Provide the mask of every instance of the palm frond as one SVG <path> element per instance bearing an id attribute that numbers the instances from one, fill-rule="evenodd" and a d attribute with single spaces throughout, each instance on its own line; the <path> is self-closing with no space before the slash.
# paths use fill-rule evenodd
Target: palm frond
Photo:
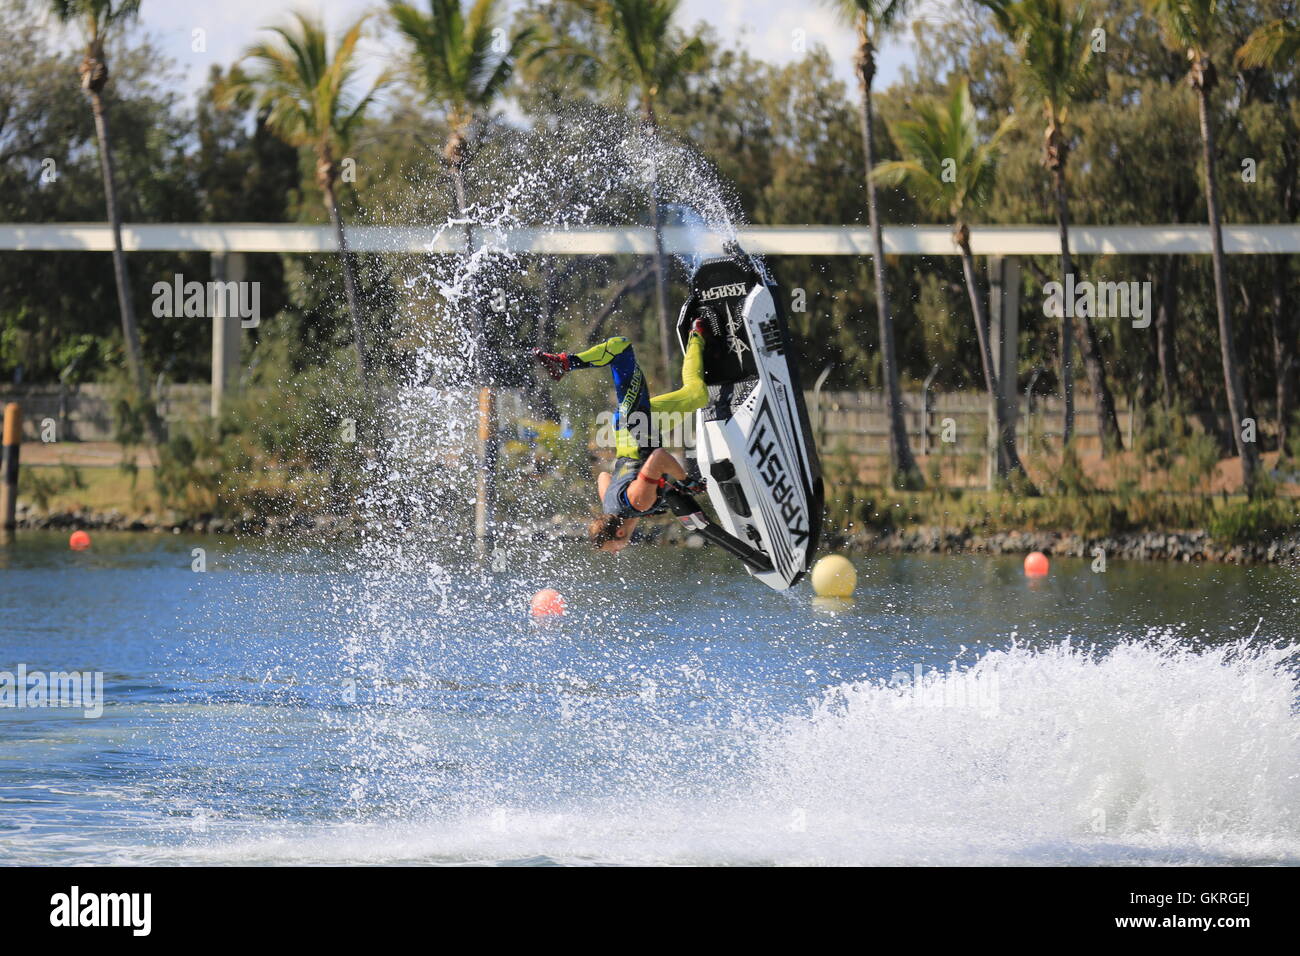
<path id="1" fill-rule="evenodd" d="M 1020 62 L 1018 78 L 1022 93 L 1032 102 L 1043 102 L 1056 122 L 1060 122 L 1069 103 L 1085 95 L 1093 82 L 1094 68 L 1092 45 L 1093 12 L 1085 0 L 976 0 L 992 13 L 999 28 L 1016 47 Z"/>
<path id="2" fill-rule="evenodd" d="M 223 105 L 254 105 L 267 111 L 267 126 L 292 146 L 310 145 L 338 156 L 348 143 L 379 89 L 389 81 L 388 73 L 383 74 L 372 88 L 354 104 L 349 93 L 356 74 L 355 53 L 367 18 L 363 16 L 349 25 L 332 51 L 323 23 L 303 13 L 294 13 L 290 24 L 267 28 L 274 38 L 251 46 L 218 89 L 218 101 Z"/>
<path id="3" fill-rule="evenodd" d="M 583 49 L 579 46 L 565 41 L 551 42 L 545 46 L 555 57 L 567 55 L 575 61 L 580 57 L 583 64 L 595 67 L 605 83 L 620 90 L 635 89 L 644 103 L 651 102 L 663 91 L 682 84 L 701 67 L 707 55 L 704 43 L 698 36 L 681 34 L 673 25 L 680 4 L 679 0 L 566 0 L 572 5 L 586 12 L 599 24 L 611 41 L 602 57 Z M 531 59 L 536 59 L 549 54 L 539 51 Z"/>
<path id="4" fill-rule="evenodd" d="M 141 0 L 50 0 L 50 9 L 61 22 L 78 24 L 88 45 L 95 50 L 101 50 L 107 35 L 115 26 L 124 25 L 138 17 Z"/>
<path id="5" fill-rule="evenodd" d="M 892 123 L 889 129 L 904 156 L 903 160 L 878 164 L 872 173 L 874 179 L 892 185 L 903 185 L 932 214 L 961 222 L 991 197 L 1001 150 L 1000 141 L 1011 126 L 1011 121 L 1004 121 L 992 137 L 985 138 L 980 135 L 978 117 L 970 97 L 968 82 L 963 80 L 944 103 L 924 102 L 912 109 L 913 119 Z"/>
<path id="6" fill-rule="evenodd" d="M 1225 0 L 1147 0 L 1147 5 L 1151 13 L 1160 25 L 1167 45 L 1175 49 L 1193 51 L 1207 51 L 1222 30 Z"/>
<path id="7" fill-rule="evenodd" d="M 522 52 L 536 35 L 532 29 L 518 30 L 510 39 L 504 51 L 496 50 L 503 0 L 474 0 L 466 14 L 459 0 L 429 0 L 428 14 L 401 0 L 389 0 L 389 13 L 398 30 L 407 40 L 420 74 L 426 96 L 445 110 L 456 124 L 468 123 L 475 114 L 487 110 L 504 89 Z"/>
<path id="8" fill-rule="evenodd" d="M 876 37 L 889 32 L 898 26 L 909 11 L 913 0 L 823 0 L 823 4 L 839 17 L 845 25 L 856 28 L 860 23 L 865 23 L 871 36 Z"/>
<path id="9" fill-rule="evenodd" d="M 1240 64 L 1248 68 L 1272 67 L 1282 70 L 1293 69 L 1300 58 L 1300 24 L 1284 20 L 1275 20 L 1256 29 L 1237 52 L 1236 57 Z"/>

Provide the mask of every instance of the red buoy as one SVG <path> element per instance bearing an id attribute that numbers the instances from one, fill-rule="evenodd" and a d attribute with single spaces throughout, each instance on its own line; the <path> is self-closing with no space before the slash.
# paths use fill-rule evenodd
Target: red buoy
<path id="1" fill-rule="evenodd" d="M 1037 551 L 1033 551 L 1028 554 L 1024 561 L 1024 573 L 1029 577 L 1040 577 L 1045 576 L 1049 573 L 1050 565 L 1049 559 L 1043 552 Z"/>
<path id="2" fill-rule="evenodd" d="M 566 611 L 565 601 L 558 591 L 550 588 L 544 588 L 535 593 L 531 601 L 531 614 L 535 617 L 546 617 L 563 615 Z"/>

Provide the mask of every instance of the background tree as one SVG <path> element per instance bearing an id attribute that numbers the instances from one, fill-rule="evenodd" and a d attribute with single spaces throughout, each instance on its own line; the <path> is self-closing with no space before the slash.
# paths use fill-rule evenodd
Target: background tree
<path id="1" fill-rule="evenodd" d="M 40 223 L 106 221 L 101 159 L 93 114 L 79 85 L 68 82 L 82 54 L 70 55 L 37 10 L 48 5 L 24 0 L 0 0 L 0 61 L 5 64 L 6 83 L 0 85 L 0 221 Z M 105 253 L 11 251 L 0 254 L 0 381 L 79 383 L 121 377 L 136 394 L 117 300 L 116 272 L 110 244 Z M 108 49 L 114 75 L 102 93 L 111 116 L 115 183 L 122 184 L 117 207 L 121 221 L 193 221 L 201 217 L 187 163 L 194 127 L 182 108 L 181 84 L 163 55 L 138 30 L 116 30 Z M 189 318 L 153 318 L 137 323 L 143 368 L 161 370 L 171 361 L 170 375 L 181 381 L 202 380 L 209 368 L 207 329 Z M 207 263 L 201 253 L 133 252 L 128 260 L 131 300 L 147 303 L 153 283 L 179 271 L 189 274 Z"/>
<path id="2" fill-rule="evenodd" d="M 900 384 L 894 326 L 886 285 L 882 230 L 874 181 L 871 176 L 876 154 L 874 142 L 872 86 L 876 71 L 876 52 L 883 37 L 898 26 L 910 0 L 831 0 L 832 5 L 857 31 L 858 43 L 855 64 L 861 95 L 859 118 L 866 177 L 868 215 L 873 238 L 873 263 L 882 375 L 888 412 L 891 481 L 898 485 L 919 487 L 923 482 L 911 450 L 903 415 L 904 411 Z"/>
<path id="3" fill-rule="evenodd" d="M 110 76 L 104 45 L 113 31 L 137 17 L 140 0 L 51 0 L 51 7 L 61 21 L 77 25 L 86 43 L 85 53 L 78 67 L 82 89 L 90 99 L 98 144 L 107 215 L 112 228 L 113 242 L 112 260 L 126 355 L 132 379 L 152 437 L 157 442 L 161 437 L 161 428 L 152 410 L 148 374 L 144 364 L 134 308 L 134 300 L 121 235 L 122 220 L 118 197 L 108 109 L 104 94 Z"/>
<path id="4" fill-rule="evenodd" d="M 634 97 L 650 147 L 647 151 L 647 208 L 654 239 L 653 263 L 656 313 L 658 320 L 663 367 L 666 380 L 673 375 L 672 344 L 675 340 L 671 327 L 667 299 L 668 265 L 664 255 L 657 161 L 654 146 L 659 132 L 658 101 L 671 88 L 682 85 L 704 64 L 707 49 L 699 35 L 683 35 L 674 29 L 673 21 L 681 0 L 568 0 L 585 11 L 601 26 L 605 43 L 598 50 L 571 37 L 550 36 L 538 55 L 553 57 L 557 62 L 587 66 L 596 82 L 611 85 L 622 94 Z"/>
<path id="5" fill-rule="evenodd" d="M 1267 71 L 1270 84 L 1260 98 L 1268 100 L 1268 109 L 1262 117 L 1256 142 L 1260 153 L 1266 152 L 1270 143 L 1281 151 L 1281 162 L 1273 164 L 1274 189 L 1269 199 L 1272 209 L 1261 212 L 1261 220 L 1277 214 L 1294 223 L 1300 216 L 1300 121 L 1296 108 L 1300 93 L 1300 79 L 1294 66 L 1300 57 L 1300 21 L 1275 18 L 1254 30 L 1237 53 L 1237 62 L 1244 67 Z M 1288 293 L 1291 275 L 1291 256 L 1279 255 L 1272 258 L 1270 317 L 1275 375 L 1275 401 L 1278 447 L 1282 457 L 1289 455 L 1292 421 L 1295 414 L 1294 383 L 1300 362 L 1297 356 L 1296 328 Z"/>
<path id="6" fill-rule="evenodd" d="M 1082 98 L 1092 85 L 1092 32 L 1096 24 L 1088 3 L 1065 0 L 977 0 L 993 12 L 996 22 L 1016 46 L 1019 54 L 1018 79 L 1027 99 L 1041 104 L 1046 122 L 1042 162 L 1052 174 L 1056 217 L 1060 234 L 1062 283 L 1075 271 L 1069 245 L 1069 198 L 1066 176 L 1070 144 L 1066 129 L 1071 104 Z M 1122 447 L 1114 401 L 1107 379 L 1096 330 L 1090 315 L 1083 315 L 1083 359 L 1097 406 L 1103 450 Z M 1062 389 L 1065 407 L 1064 442 L 1069 444 L 1074 428 L 1072 320 L 1062 311 L 1060 341 Z"/>
<path id="7" fill-rule="evenodd" d="M 378 89 L 388 80 L 383 74 L 370 90 L 354 102 L 351 92 L 356 70 L 355 51 L 366 19 L 365 15 L 350 25 L 332 51 L 323 22 L 302 13 L 294 13 L 291 26 L 269 28 L 280 40 L 254 44 L 244 55 L 252 70 L 232 69 L 220 91 L 221 101 L 265 109 L 267 126 L 291 146 L 311 148 L 316 161 L 315 173 L 335 234 L 343 269 L 346 300 L 351 318 L 359 378 L 365 394 L 371 392 L 364 323 L 358 300 L 355 265 L 349 249 L 337 196 L 341 163 Z"/>
<path id="8" fill-rule="evenodd" d="M 428 14 L 405 2 L 391 2 L 388 9 L 400 34 L 405 38 L 412 54 L 419 92 L 444 113 L 448 131 L 442 154 L 451 178 L 454 210 L 458 218 L 465 219 L 466 255 L 472 254 L 474 245 L 473 224 L 465 217 L 468 204 L 464 173 L 471 150 L 471 128 L 488 114 L 502 94 L 512 74 L 518 55 L 533 34 L 527 29 L 517 31 L 504 47 L 498 43 L 499 15 L 504 7 L 504 0 L 475 0 L 465 16 L 459 0 L 429 0 Z M 475 342 L 474 364 L 481 367 L 489 360 L 483 347 L 482 311 L 471 294 Z"/>
<path id="9" fill-rule="evenodd" d="M 1255 493 L 1259 461 L 1256 443 L 1243 437 L 1246 403 L 1238 361 L 1232 314 L 1229 307 L 1225 256 L 1222 241 L 1221 218 L 1216 170 L 1217 153 L 1211 95 L 1217 83 L 1217 71 L 1211 56 L 1211 46 L 1227 26 L 1224 5 L 1218 0 L 1150 0 L 1152 11 L 1161 26 L 1167 43 L 1173 48 L 1185 51 L 1191 65 L 1187 78 L 1197 98 L 1202 145 L 1203 179 L 1211 237 L 1215 297 L 1223 371 L 1233 437 L 1241 462 L 1244 488 L 1252 497 Z"/>
<path id="10" fill-rule="evenodd" d="M 989 199 L 995 182 L 1000 143 L 1014 120 L 1009 116 L 987 141 L 980 136 L 977 116 L 971 101 L 968 81 L 959 81 L 945 105 L 924 102 L 914 107 L 915 120 L 895 122 L 890 128 L 906 159 L 878 164 L 872 177 L 892 185 L 905 185 L 932 213 L 948 217 L 954 226 L 953 240 L 960 250 L 964 276 L 987 390 L 996 423 L 998 476 L 1004 480 L 1014 472 L 1024 479 L 1025 472 L 1016 449 L 1015 429 L 1001 396 L 999 377 L 993 363 L 984 295 L 978 285 L 970 242 L 969 220 L 972 213 Z M 1014 376 L 1014 368 L 1003 372 Z"/>

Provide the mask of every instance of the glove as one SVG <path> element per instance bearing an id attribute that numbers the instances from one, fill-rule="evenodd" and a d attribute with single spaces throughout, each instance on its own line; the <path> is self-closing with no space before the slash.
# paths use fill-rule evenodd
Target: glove
<path id="1" fill-rule="evenodd" d="M 666 474 L 655 480 L 659 490 L 670 486 L 683 493 L 694 495 L 704 492 L 706 485 L 706 480 L 701 476 L 689 476 L 681 480 L 670 479 Z"/>
<path id="2" fill-rule="evenodd" d="M 689 476 L 678 483 L 681 490 L 690 495 L 697 495 L 703 493 L 706 489 L 706 479 L 701 476 L 691 477 Z"/>
<path id="3" fill-rule="evenodd" d="M 703 318 L 696 318 L 691 329 L 691 334 L 698 334 L 703 338 L 707 338 L 706 327 Z"/>
<path id="4" fill-rule="evenodd" d="M 546 353 L 534 348 L 533 357 L 549 375 L 555 381 L 560 381 L 571 367 L 571 357 L 566 353 Z"/>

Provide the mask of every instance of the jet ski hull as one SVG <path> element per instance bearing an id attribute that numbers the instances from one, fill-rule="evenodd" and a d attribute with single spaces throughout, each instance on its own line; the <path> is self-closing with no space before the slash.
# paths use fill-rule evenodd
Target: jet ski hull
<path id="1" fill-rule="evenodd" d="M 771 561 L 770 571 L 747 564 L 750 573 L 776 591 L 792 587 L 811 566 L 817 550 L 824 503 L 821 471 L 779 291 L 767 282 L 756 263 L 737 249 L 728 256 L 703 262 L 692 279 L 692 290 L 679 317 L 678 334 L 683 349 L 696 318 L 703 318 L 706 328 L 704 376 L 710 395 L 710 403 L 696 414 L 696 452 L 701 472 L 708 478 L 708 497 L 721 525 L 731 536 L 755 548 Z"/>

